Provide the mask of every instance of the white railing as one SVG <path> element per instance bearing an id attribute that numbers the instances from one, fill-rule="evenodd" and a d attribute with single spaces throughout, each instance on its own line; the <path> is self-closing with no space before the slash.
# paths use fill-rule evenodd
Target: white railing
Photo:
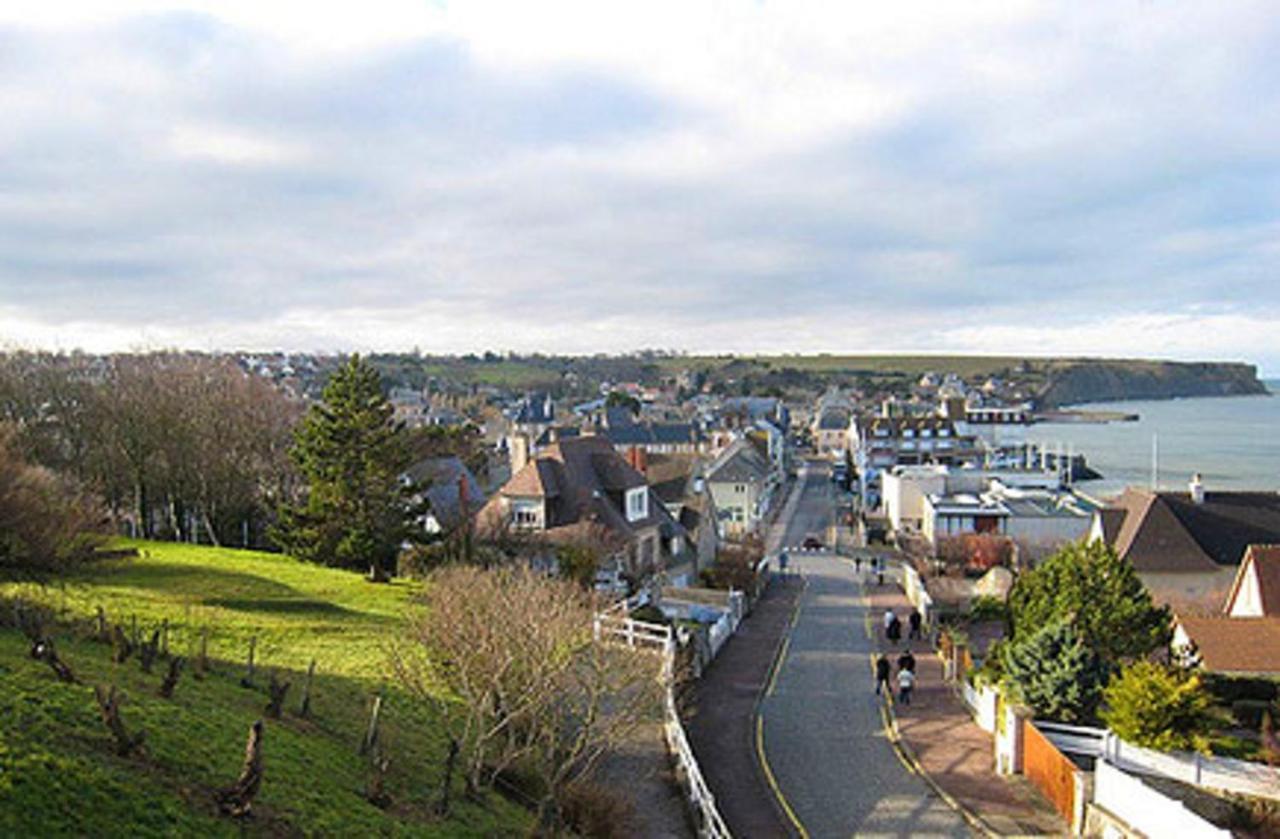
<path id="1" fill-rule="evenodd" d="M 675 642 L 671 627 L 618 616 L 611 611 L 606 613 L 598 613 L 594 620 L 594 637 L 605 642 L 623 643 L 632 648 L 645 648 L 659 650 L 663 657 L 663 677 L 665 684 L 664 717 L 664 730 L 668 748 L 675 756 L 681 772 L 687 783 L 689 804 L 697 815 L 700 826 L 698 832 L 703 839 L 731 839 L 731 835 L 717 807 L 691 747 L 675 704 L 674 681 Z"/>
<path id="2" fill-rule="evenodd" d="M 1166 777 L 1196 786 L 1280 800 L 1280 770 L 1263 764 L 1227 758 L 1203 756 L 1197 753 L 1177 752 L 1164 753 L 1132 745 L 1109 731 L 1104 740 L 1102 757 L 1107 762 L 1123 770 Z"/>
<path id="3" fill-rule="evenodd" d="M 1105 740 L 1108 733 L 1107 729 L 1102 728 L 1072 725 L 1050 721 L 1035 720 L 1033 725 L 1055 746 L 1063 753 L 1095 757 L 1103 756 Z"/>
<path id="4" fill-rule="evenodd" d="M 915 608 L 920 612 L 923 623 L 927 626 L 931 623 L 933 601 L 917 571 L 910 565 L 908 561 L 904 560 L 901 565 L 903 573 L 903 586 L 905 595 Z"/>
<path id="5" fill-rule="evenodd" d="M 979 727 L 989 733 L 995 733 L 997 725 L 998 693 L 994 688 L 985 685 L 980 688 L 975 687 L 966 679 L 961 679 L 962 693 L 965 702 Z"/>
<path id="6" fill-rule="evenodd" d="M 1167 797 L 1138 779 L 1103 761 L 1098 761 L 1094 776 L 1094 804 L 1122 820 L 1131 827 L 1149 836 L 1230 837 L 1231 833 L 1216 827 L 1189 810 L 1179 801 Z"/>

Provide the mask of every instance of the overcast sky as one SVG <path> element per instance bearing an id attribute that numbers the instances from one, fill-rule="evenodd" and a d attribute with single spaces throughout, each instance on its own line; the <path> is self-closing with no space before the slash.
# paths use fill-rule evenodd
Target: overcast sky
<path id="1" fill-rule="evenodd" d="M 658 347 L 700 351 L 942 351 L 1135 355 L 1251 360 L 1280 375 L 1280 19 L 1272 2 L 976 3 L 632 3 L 265 2 L 6 2 L 0 6 L 0 343 L 99 350 L 137 347 L 605 351 Z"/>

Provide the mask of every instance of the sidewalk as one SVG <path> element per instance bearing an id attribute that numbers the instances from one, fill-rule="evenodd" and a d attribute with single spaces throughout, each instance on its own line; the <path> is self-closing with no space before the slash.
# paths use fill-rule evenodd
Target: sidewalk
<path id="1" fill-rule="evenodd" d="M 917 684 L 908 706 L 893 704 L 891 712 L 903 741 L 930 780 L 998 835 L 1063 835 L 1069 831 L 1052 806 L 1025 778 L 1000 776 L 994 771 L 993 738 L 975 724 L 962 700 L 944 680 L 942 663 L 926 639 L 908 642 L 916 661 Z M 885 586 L 876 586 L 873 579 L 866 589 L 878 645 L 888 655 L 893 666 L 892 682 L 896 687 L 897 657 L 906 646 L 907 617 L 912 607 L 899 587 L 888 579 Z M 881 615 L 891 607 L 902 621 L 904 639 L 895 646 L 886 641 Z"/>
<path id="2" fill-rule="evenodd" d="M 692 714 L 686 714 L 686 730 L 698 762 L 733 836 L 743 837 L 784 837 L 790 835 L 774 802 L 774 797 L 762 776 L 754 746 L 753 729 L 756 703 L 768 680 L 778 648 L 804 584 L 798 576 L 776 577 L 760 600 L 704 674 L 692 687 Z"/>

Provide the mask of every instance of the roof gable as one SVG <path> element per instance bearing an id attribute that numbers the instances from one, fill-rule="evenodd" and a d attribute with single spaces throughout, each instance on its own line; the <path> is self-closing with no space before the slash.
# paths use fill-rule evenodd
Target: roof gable
<path id="1" fill-rule="evenodd" d="M 1236 576 L 1224 607 L 1225 612 L 1234 617 L 1280 617 L 1280 545 L 1251 545 L 1248 550 Z"/>

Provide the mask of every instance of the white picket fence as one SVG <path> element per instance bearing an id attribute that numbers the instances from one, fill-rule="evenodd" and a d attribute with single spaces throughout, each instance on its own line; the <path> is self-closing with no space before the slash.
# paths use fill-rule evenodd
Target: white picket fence
<path id="1" fill-rule="evenodd" d="M 675 705 L 674 678 L 675 639 L 670 626 L 633 620 L 612 611 L 595 615 L 594 635 L 597 640 L 624 644 L 632 648 L 645 648 L 658 650 L 663 655 L 663 676 L 666 687 L 664 706 L 664 730 L 668 747 L 676 759 L 681 775 L 685 780 L 690 805 L 698 817 L 700 837 L 704 839 L 730 839 L 731 835 L 718 809 L 692 749 Z"/>
<path id="2" fill-rule="evenodd" d="M 1122 740 L 1113 733 L 1107 732 L 1103 745 L 1102 759 L 1123 770 L 1166 777 L 1200 787 L 1280 800 L 1280 770 L 1263 764 L 1227 758 L 1204 756 L 1197 753 L 1177 752 L 1164 753 L 1139 747 Z"/>

